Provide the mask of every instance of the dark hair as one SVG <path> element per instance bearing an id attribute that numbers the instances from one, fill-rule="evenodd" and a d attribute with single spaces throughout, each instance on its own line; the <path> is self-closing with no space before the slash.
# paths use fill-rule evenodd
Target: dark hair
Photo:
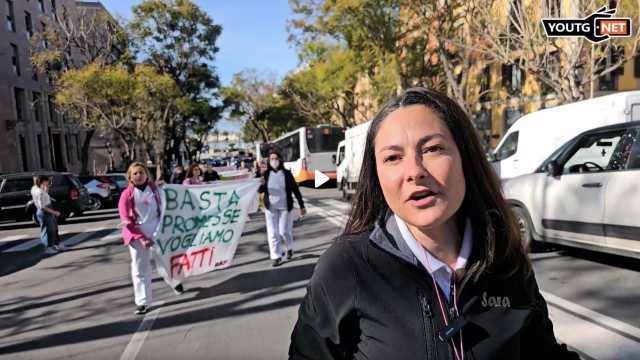
<path id="1" fill-rule="evenodd" d="M 274 154 L 279 157 L 277 158 L 281 161 L 280 162 L 278 169 L 274 169 L 272 168 L 268 157 L 267 162 L 268 169 L 277 171 L 282 169 L 284 168 L 283 159 L 283 158 L 280 152 L 277 148 L 271 148 L 271 149 L 269 152 L 269 157 L 273 154 Z"/>
<path id="2" fill-rule="evenodd" d="M 45 175 L 38 175 L 33 177 L 34 183 L 36 186 L 40 187 L 43 182 L 47 181 L 47 182 L 49 181 L 49 177 Z"/>
<path id="3" fill-rule="evenodd" d="M 389 114 L 400 108 L 413 105 L 423 105 L 435 112 L 446 125 L 452 135 L 460 154 L 466 187 L 466 193 L 461 206 L 455 216 L 459 226 L 465 218 L 470 218 L 474 242 L 473 247 L 474 251 L 467 268 L 471 273 L 477 276 L 485 269 L 489 271 L 500 271 L 509 270 L 510 274 L 520 269 L 528 273 L 531 267 L 520 238 L 516 221 L 508 205 L 502 195 L 500 181 L 485 156 L 476 132 L 469 118 L 459 105 L 445 95 L 433 90 L 419 87 L 409 89 L 387 102 L 373 119 L 367 134 L 363 160 L 357 189 L 349 217 L 344 230 L 343 235 L 353 234 L 371 230 L 377 221 L 384 218 L 389 210 L 381 189 L 376 168 L 375 147 L 375 139 L 381 124 Z"/>
<path id="4" fill-rule="evenodd" d="M 197 163 L 192 163 L 188 168 L 186 175 L 186 178 L 192 178 L 194 175 L 194 171 L 196 168 L 200 169 L 201 174 L 202 172 L 202 171 Z"/>

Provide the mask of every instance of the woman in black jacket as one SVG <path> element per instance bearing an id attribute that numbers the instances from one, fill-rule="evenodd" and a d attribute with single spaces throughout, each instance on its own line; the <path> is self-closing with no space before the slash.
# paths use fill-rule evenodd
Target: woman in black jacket
<path id="1" fill-rule="evenodd" d="M 269 156 L 269 162 L 267 171 L 263 174 L 262 183 L 259 189 L 259 193 L 264 193 L 265 216 L 270 253 L 270 257 L 273 261 L 273 266 L 279 266 L 282 262 L 283 251 L 282 250 L 282 243 L 285 243 L 287 249 L 286 256 L 290 260 L 293 255 L 293 217 L 292 213 L 293 207 L 293 198 L 292 194 L 296 196 L 300 209 L 301 215 L 305 215 L 306 211 L 302 197 L 296 182 L 291 172 L 284 168 L 282 157 L 276 150 L 272 150 Z"/>
<path id="2" fill-rule="evenodd" d="M 293 333 L 289 354 L 292 359 L 574 359 L 578 356 L 556 341 L 545 301 L 540 293 L 514 218 L 501 193 L 499 180 L 487 161 L 470 120 L 456 103 L 440 93 L 422 88 L 413 88 L 406 91 L 386 104 L 373 120 L 368 132 L 358 190 L 344 232 L 320 259 L 308 287 Z"/>

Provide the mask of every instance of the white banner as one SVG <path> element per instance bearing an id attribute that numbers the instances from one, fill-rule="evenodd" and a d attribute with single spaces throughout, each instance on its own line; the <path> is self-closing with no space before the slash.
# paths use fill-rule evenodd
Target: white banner
<path id="1" fill-rule="evenodd" d="M 174 287 L 187 277 L 204 273 L 230 266 L 249 213 L 257 211 L 258 205 L 257 190 L 261 181 L 251 180 L 217 182 L 209 185 L 186 186 L 180 185 L 164 185 L 161 190 L 163 208 L 160 223 L 156 232 L 153 249 L 158 271 L 170 286 Z"/>

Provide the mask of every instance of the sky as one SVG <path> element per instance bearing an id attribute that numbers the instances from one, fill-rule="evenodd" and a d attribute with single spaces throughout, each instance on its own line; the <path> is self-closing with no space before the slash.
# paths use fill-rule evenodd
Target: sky
<path id="1" fill-rule="evenodd" d="M 210 15 L 215 23 L 221 25 L 223 29 L 217 44 L 219 50 L 214 63 L 223 86 L 229 85 L 234 74 L 239 72 L 246 68 L 253 68 L 274 73 L 281 78 L 297 67 L 297 57 L 294 47 L 287 42 L 286 22 L 291 16 L 291 11 L 287 0 L 193 0 L 197 5 Z M 132 6 L 139 4 L 143 0 L 100 0 L 113 16 L 131 19 L 132 15 L 131 10 Z M 239 131 L 240 124 L 222 119 L 218 124 L 218 128 L 222 131 Z"/>

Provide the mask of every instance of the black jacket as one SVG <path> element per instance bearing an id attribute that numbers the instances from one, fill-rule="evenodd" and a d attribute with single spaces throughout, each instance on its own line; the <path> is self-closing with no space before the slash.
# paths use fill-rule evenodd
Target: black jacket
<path id="1" fill-rule="evenodd" d="M 295 179 L 290 171 L 284 168 L 279 171 L 284 171 L 285 185 L 287 208 L 290 212 L 293 208 L 293 198 L 292 193 L 296 198 L 300 208 L 304 208 L 304 202 L 301 194 Z M 264 204 L 266 209 L 270 209 L 268 186 L 269 176 L 273 170 L 270 168 L 265 172 L 264 177 L 265 183 L 259 187 L 258 193 L 265 193 L 264 200 Z"/>
<path id="2" fill-rule="evenodd" d="M 307 294 L 299 310 L 299 317 L 293 331 L 289 353 L 290 359 L 455 359 L 451 345 L 439 339 L 438 331 L 444 328 L 444 322 L 430 275 L 417 259 L 402 239 L 394 217 L 390 215 L 371 232 L 341 237 L 321 256 L 307 290 Z M 556 342 L 546 303 L 540 293 L 534 275 L 515 274 L 509 278 L 484 273 L 476 280 L 466 277 L 460 286 L 457 306 L 466 321 L 462 331 L 466 359 L 578 359 L 577 355 Z"/>

